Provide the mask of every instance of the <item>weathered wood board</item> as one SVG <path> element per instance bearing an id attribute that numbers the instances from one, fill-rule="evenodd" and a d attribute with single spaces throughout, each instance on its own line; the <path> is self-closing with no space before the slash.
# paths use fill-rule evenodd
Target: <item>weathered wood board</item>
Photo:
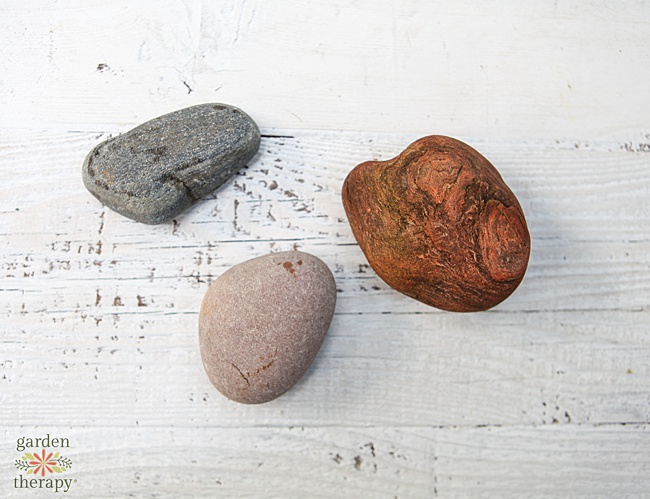
<path id="1" fill-rule="evenodd" d="M 72 468 L 60 476 L 75 479 L 65 497 L 650 497 L 650 51 L 649 8 L 645 2 L 531 4 L 379 2 L 18 2 L 0 1 L 0 429 L 0 497 L 52 496 L 52 490 L 18 490 L 15 485 L 19 437 L 69 437 Z M 448 133 L 473 145 L 497 167 L 526 212 L 533 247 L 528 273 L 518 290 L 501 305 L 486 313 L 456 314 L 431 309 L 388 288 L 371 270 L 352 235 L 340 198 L 343 179 L 358 162 L 393 157 L 413 140 L 428 133 Z M 335 318 L 317 361 L 294 389 L 271 403 L 249 407 L 225 400 L 210 384 L 199 360 L 197 321 L 201 300 L 210 283 L 230 266 L 252 257 L 293 248 L 315 253 L 332 268 L 339 292 Z M 95 144 L 148 118 L 197 102 L 220 101 L 239 106 L 257 119 L 264 134 L 259 154 L 226 185 L 170 222 L 153 227 L 133 222 L 107 209 L 86 191 L 81 180 L 82 159 Z"/>

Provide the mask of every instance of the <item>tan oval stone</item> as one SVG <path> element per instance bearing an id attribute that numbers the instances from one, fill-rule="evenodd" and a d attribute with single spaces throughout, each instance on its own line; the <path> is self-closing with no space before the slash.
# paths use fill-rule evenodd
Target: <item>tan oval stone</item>
<path id="1" fill-rule="evenodd" d="M 199 336 L 202 361 L 211 383 L 224 395 L 234 401 L 250 404 L 263 403 L 274 399 L 290 389 L 307 371 L 322 345 L 334 313 L 336 298 L 336 287 L 332 273 L 323 261 L 308 253 L 292 251 L 267 255 L 247 261 L 233 267 L 220 276 L 209 288 L 203 301 L 199 317 Z"/>

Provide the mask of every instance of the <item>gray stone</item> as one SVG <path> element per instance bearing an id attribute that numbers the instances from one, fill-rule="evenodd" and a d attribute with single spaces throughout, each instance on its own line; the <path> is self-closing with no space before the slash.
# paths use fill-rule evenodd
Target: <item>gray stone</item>
<path id="1" fill-rule="evenodd" d="M 224 395 L 234 401 L 251 404 L 267 402 L 289 390 L 307 371 L 321 347 L 333 316 L 336 300 L 336 287 L 332 273 L 323 261 L 308 253 L 291 251 L 271 254 L 244 262 L 231 268 L 214 281 L 205 295 L 199 316 L 199 339 L 203 365 L 213 385 Z"/>
<path id="2" fill-rule="evenodd" d="M 228 105 L 211 103 L 194 106 L 167 114 L 149 121 L 124 134 L 101 143 L 91 150 L 83 164 L 83 180 L 87 189 L 104 204 L 118 213 L 137 221 L 150 224 L 160 223 L 177 215 L 199 199 L 215 190 L 230 178 L 256 154 L 260 143 L 260 132 L 254 121 L 240 109 Z"/>

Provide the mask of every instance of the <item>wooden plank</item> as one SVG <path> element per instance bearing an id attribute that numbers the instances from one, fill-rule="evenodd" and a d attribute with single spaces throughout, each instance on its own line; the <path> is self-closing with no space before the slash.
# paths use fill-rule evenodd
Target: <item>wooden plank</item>
<path id="1" fill-rule="evenodd" d="M 439 497 L 460 498 L 522 497 L 541 498 L 570 497 L 647 497 L 650 490 L 650 435 L 647 425 L 619 426 L 620 425 L 596 427 L 491 428 L 465 430 L 448 429 L 437 431 L 435 445 L 436 492 Z"/>
<path id="2" fill-rule="evenodd" d="M 17 438 L 28 436 L 61 436 L 69 439 L 70 447 L 60 452 L 73 461 L 70 471 L 56 476 L 75 478 L 65 496 L 102 498 L 115 497 L 156 497 L 160 498 L 199 497 L 267 498 L 310 497 L 429 498 L 433 496 L 433 455 L 430 438 L 414 430 L 379 427 L 362 429 L 290 427 L 262 427 L 242 429 L 103 427 L 82 428 L 48 427 L 21 427 L 0 432 L 2 454 L 7 461 L 20 458 L 20 453 L 15 450 Z M 16 497 L 40 491 L 15 490 L 13 482 L 20 474 L 13 466 L 3 466 L 0 470 L 0 490 L 4 497 Z"/>
<path id="3" fill-rule="evenodd" d="M 1 153 L 0 266 L 2 277 L 0 312 L 4 320 L 0 364 L 0 423 L 7 425 L 42 423 L 81 425 L 214 425 L 235 427 L 265 424 L 446 425 L 647 422 L 650 416 L 648 400 L 650 343 L 647 335 L 650 264 L 649 155 L 604 144 L 575 148 L 573 144 L 479 143 L 477 147 L 497 165 L 524 204 L 533 237 L 533 254 L 526 280 L 511 298 L 491 312 L 465 315 L 439 312 L 392 291 L 370 269 L 351 234 L 339 197 L 346 172 L 365 158 L 390 158 L 414 137 L 355 133 L 285 132 L 286 137 L 264 137 L 260 155 L 229 184 L 170 223 L 152 227 L 130 221 L 106 209 L 83 189 L 79 169 L 85 153 L 104 136 L 82 133 L 3 130 Z M 334 271 L 339 289 L 336 316 L 320 356 L 304 380 L 278 401 L 259 407 L 240 406 L 225 400 L 210 386 L 200 364 L 196 330 L 197 312 L 208 283 L 230 266 L 251 257 L 296 247 L 322 257 Z"/>
<path id="4" fill-rule="evenodd" d="M 0 497 L 52 497 L 50 490 L 17 491 L 14 486 L 17 437 L 50 434 L 71 437 L 75 482 L 65 497 L 650 497 L 650 335 L 650 98 L 650 25 L 647 2 L 433 2 L 377 0 L 319 2 L 242 0 L 72 1 L 65 2 L 0 0 L 0 435 Z M 495 164 L 523 204 L 533 239 L 531 263 L 524 282 L 509 300 L 489 312 L 465 315 L 436 311 L 391 290 L 369 268 L 351 233 L 339 196 L 344 177 L 360 161 L 391 158 L 417 137 L 434 133 L 456 136 L 477 148 Z M 244 406 L 227 401 L 210 385 L 200 363 L 196 315 L 207 286 L 229 266 L 251 257 L 294 248 L 316 253 L 334 270 L 339 300 L 330 332 L 311 370 L 288 394 L 262 406 Z M 84 156 L 95 143 L 173 109 L 210 101 L 239 105 L 260 124 L 264 135 L 260 154 L 227 185 L 167 224 L 145 227 L 103 208 L 82 186 L 80 171 Z"/>
<path id="5" fill-rule="evenodd" d="M 157 428 L 24 426 L 0 430 L 0 450 L 7 461 L 20 458 L 15 442 L 21 437 L 66 437 L 71 447 L 60 451 L 73 462 L 66 476 L 75 479 L 65 497 L 277 497 L 460 498 L 469 497 L 646 497 L 650 486 L 650 436 L 646 425 L 567 425 L 539 427 L 480 428 L 386 427 L 344 428 L 334 426 L 226 428 L 178 427 Z M 13 480 L 20 474 L 12 465 L 0 467 L 0 489 L 4 497 L 18 497 Z"/>
<path id="6" fill-rule="evenodd" d="M 608 139 L 648 144 L 650 104 L 646 91 L 650 84 L 650 33 L 646 1 L 640 0 L 612 3 L 594 2 L 493 3 L 360 0 L 353 2 L 305 2 L 294 0 L 273 4 L 258 0 L 225 0 L 215 4 L 197 1 L 129 2 L 73 1 L 59 4 L 5 0 L 0 25 L 0 75 L 0 122 L 1 126 L 56 127 L 72 130 L 103 130 L 139 123 L 163 113 L 197 103 L 218 101 L 241 106 L 265 128 L 315 129 L 460 134 L 497 139 Z"/>

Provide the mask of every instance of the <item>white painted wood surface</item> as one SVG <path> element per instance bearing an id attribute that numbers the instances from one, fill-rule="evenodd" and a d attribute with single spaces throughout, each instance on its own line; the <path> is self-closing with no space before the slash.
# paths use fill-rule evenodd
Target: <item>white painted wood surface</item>
<path id="1" fill-rule="evenodd" d="M 415 2 L 263 2 L 258 0 L 131 2 L 29 2 L 0 0 L 0 463 L 0 497 L 52 496 L 52 491 L 15 490 L 16 438 L 49 434 L 69 437 L 75 482 L 66 497 L 650 497 L 650 5 L 646 2 Z M 339 197 L 344 177 L 360 161 L 393 157 L 416 137 L 439 132 L 466 140 L 493 161 L 522 203 L 534 242 L 529 270 L 520 288 L 503 305 L 483 314 L 452 314 L 432 309 L 390 290 L 369 267 L 353 238 Z M 326 342 L 310 372 L 288 393 L 267 405 L 245 406 L 226 401 L 209 383 L 200 363 L 196 326 L 200 301 L 211 281 L 236 262 L 291 247 L 313 252 L 333 269 L 339 291 L 336 314 Z M 85 154 L 97 142 L 162 113 L 207 100 L 239 105 L 259 122 L 264 135 L 259 155 L 228 184 L 169 223 L 156 226 L 137 224 L 103 207 L 82 186 L 80 168 Z"/>

